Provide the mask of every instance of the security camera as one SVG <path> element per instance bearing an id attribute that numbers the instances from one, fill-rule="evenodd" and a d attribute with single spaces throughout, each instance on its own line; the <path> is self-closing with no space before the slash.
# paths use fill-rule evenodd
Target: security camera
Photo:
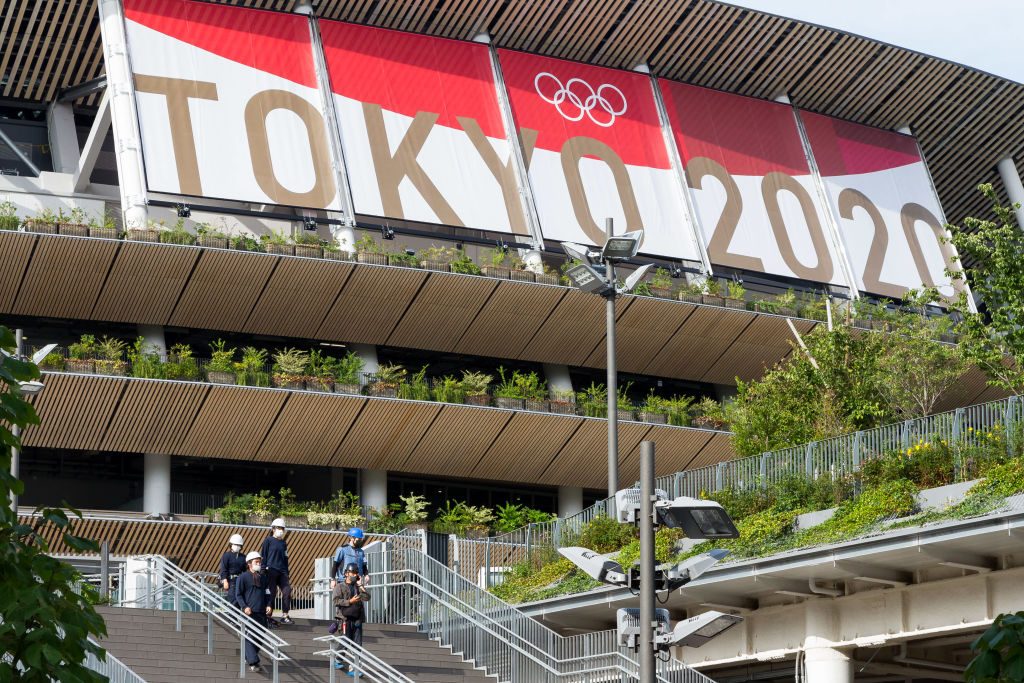
<path id="1" fill-rule="evenodd" d="M 660 499 L 654 503 L 656 523 L 672 528 L 681 528 L 689 539 L 718 539 L 739 538 L 739 533 L 731 519 L 720 504 L 714 501 L 683 496 L 670 500 Z"/>
<path id="2" fill-rule="evenodd" d="M 678 622 L 672 632 L 655 636 L 656 648 L 661 649 L 672 647 L 699 647 L 730 628 L 743 621 L 742 617 L 712 610 L 683 621 Z"/>
<path id="3" fill-rule="evenodd" d="M 663 590 L 673 591 L 685 585 L 694 580 L 727 556 L 730 551 L 722 549 L 715 550 L 688 558 L 672 566 L 666 565 L 660 565 L 657 569 L 663 578 Z"/>
<path id="4" fill-rule="evenodd" d="M 638 648 L 641 626 L 639 608 L 621 608 L 616 611 L 617 638 L 619 647 Z M 670 633 L 670 618 L 668 610 L 663 608 L 656 608 L 655 613 L 655 637 L 667 637 Z"/>
<path id="5" fill-rule="evenodd" d="M 616 586 L 626 586 L 627 578 L 620 563 L 605 556 L 583 547 L 565 547 L 557 549 L 559 553 L 597 581 Z"/>
<path id="6" fill-rule="evenodd" d="M 616 520 L 620 523 L 630 523 L 635 524 L 639 522 L 642 504 L 640 488 L 630 488 L 617 491 L 615 495 L 616 513 Z M 658 501 L 668 500 L 668 493 L 660 489 L 655 489 L 655 496 Z"/>

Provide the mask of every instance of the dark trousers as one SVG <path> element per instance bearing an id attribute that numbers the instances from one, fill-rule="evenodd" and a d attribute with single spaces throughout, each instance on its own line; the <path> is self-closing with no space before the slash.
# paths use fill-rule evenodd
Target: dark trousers
<path id="1" fill-rule="evenodd" d="M 362 646 L 363 628 L 362 630 L 363 621 L 360 619 L 351 619 L 345 618 L 343 622 L 343 631 L 345 636 L 353 640 L 357 645 Z"/>
<path id="2" fill-rule="evenodd" d="M 282 612 L 289 613 L 291 604 L 291 587 L 288 574 L 274 569 L 268 569 L 266 573 L 267 583 L 267 587 L 269 591 L 268 600 L 268 604 L 272 605 L 277 593 L 279 587 L 281 591 L 282 601 Z"/>
<path id="3" fill-rule="evenodd" d="M 245 659 L 248 665 L 258 665 L 260 661 L 258 648 L 252 640 L 245 639 Z M 264 627 L 267 625 L 267 619 L 264 613 L 253 612 L 249 617 Z"/>

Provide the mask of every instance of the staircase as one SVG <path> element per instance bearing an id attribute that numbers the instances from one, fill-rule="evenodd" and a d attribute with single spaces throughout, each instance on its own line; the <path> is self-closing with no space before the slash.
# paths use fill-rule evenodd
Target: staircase
<path id="1" fill-rule="evenodd" d="M 204 613 L 182 612 L 182 630 L 175 631 L 175 612 L 155 610 L 97 607 L 107 624 L 108 637 L 100 643 L 149 683 L 186 683 L 191 682 L 236 683 L 239 679 L 239 643 L 232 634 L 215 622 L 213 628 L 214 644 L 213 655 L 207 654 L 207 618 Z M 414 681 L 425 683 L 456 683 L 494 680 L 418 631 L 415 626 L 376 624 L 366 624 L 364 628 L 364 647 Z M 280 681 L 290 683 L 307 683 L 328 681 L 328 658 L 312 654 L 324 649 L 325 645 L 312 639 L 326 634 L 328 622 L 296 618 L 294 625 L 280 627 L 276 632 L 288 641 L 287 653 L 292 660 L 280 664 Z M 252 681 L 270 681 L 269 663 L 264 661 L 265 674 L 246 672 L 246 679 Z M 341 671 L 335 680 L 349 680 Z"/>

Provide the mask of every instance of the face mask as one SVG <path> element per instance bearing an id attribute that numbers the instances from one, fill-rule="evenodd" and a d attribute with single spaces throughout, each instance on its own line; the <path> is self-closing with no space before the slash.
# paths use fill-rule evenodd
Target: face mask
<path id="1" fill-rule="evenodd" d="M 233 544 L 230 546 L 232 551 L 237 553 L 241 551 L 242 546 L 237 544 Z"/>
<path id="2" fill-rule="evenodd" d="M 275 529 L 273 532 L 273 536 L 278 539 L 283 538 L 283 537 L 285 533 L 283 529 Z"/>
<path id="3" fill-rule="evenodd" d="M 254 573 L 259 572 L 261 568 L 261 564 L 257 562 L 252 564 L 252 570 Z"/>

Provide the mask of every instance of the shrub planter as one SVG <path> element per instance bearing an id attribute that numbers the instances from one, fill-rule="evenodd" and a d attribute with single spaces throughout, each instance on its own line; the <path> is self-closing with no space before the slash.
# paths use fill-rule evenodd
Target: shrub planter
<path id="1" fill-rule="evenodd" d="M 301 376 L 281 374 L 275 374 L 272 379 L 273 387 L 295 390 L 304 390 L 306 386 L 305 380 Z"/>
<path id="2" fill-rule="evenodd" d="M 775 314 L 778 312 L 779 307 L 775 304 L 771 302 L 758 301 L 754 303 L 754 310 L 757 312 Z"/>
<path id="3" fill-rule="evenodd" d="M 0 230 L 13 231 L 17 231 L 20 226 L 21 222 L 18 216 L 14 215 L 4 215 L 0 217 Z"/>
<path id="4" fill-rule="evenodd" d="M 196 242 L 196 237 L 189 233 L 178 231 L 164 231 L 160 233 L 160 243 L 194 246 Z"/>
<path id="5" fill-rule="evenodd" d="M 527 399 L 525 402 L 525 409 L 536 412 L 549 412 L 549 405 L 547 400 L 531 400 Z"/>
<path id="6" fill-rule="evenodd" d="M 330 393 L 334 393 L 334 385 L 333 381 L 327 381 L 315 378 L 306 381 L 306 390 Z"/>
<path id="7" fill-rule="evenodd" d="M 283 519 L 287 528 L 306 528 L 310 526 L 307 517 L 303 516 L 288 515 L 284 515 Z"/>
<path id="8" fill-rule="evenodd" d="M 357 255 L 357 263 L 379 265 L 388 265 L 388 261 L 387 254 L 382 253 L 358 252 Z"/>
<path id="9" fill-rule="evenodd" d="M 61 235 L 81 237 L 89 237 L 89 226 L 81 224 L 64 223 L 59 225 L 59 231 Z"/>
<path id="10" fill-rule="evenodd" d="M 29 219 L 24 222 L 25 231 L 40 234 L 58 234 L 58 228 L 56 224 Z"/>
<path id="11" fill-rule="evenodd" d="M 270 522 L 272 521 L 272 517 L 268 514 L 254 513 L 247 513 L 245 522 L 250 525 L 265 527 L 269 527 Z"/>
<path id="12" fill-rule="evenodd" d="M 200 236 L 197 241 L 199 246 L 208 248 L 227 249 L 229 242 L 228 238 L 211 237 L 207 236 Z"/>
<path id="13" fill-rule="evenodd" d="M 482 271 L 485 276 L 502 279 L 510 279 L 510 268 L 499 266 L 483 266 Z"/>
<path id="14" fill-rule="evenodd" d="M 699 304 L 703 303 L 703 296 L 699 294 L 695 294 L 684 292 L 680 292 L 677 298 L 681 301 L 692 303 Z"/>
<path id="15" fill-rule="evenodd" d="M 617 419 L 620 421 L 635 421 L 634 412 L 630 410 L 617 409 Z"/>
<path id="16" fill-rule="evenodd" d="M 717 306 L 724 306 L 725 301 L 724 297 L 718 296 L 702 295 L 702 299 L 704 304 Z"/>
<path id="17" fill-rule="evenodd" d="M 323 251 L 321 247 L 317 245 L 312 245 L 300 244 L 298 245 L 294 245 L 294 255 L 301 257 L 312 258 L 322 258 Z"/>
<path id="18" fill-rule="evenodd" d="M 698 428 L 714 430 L 721 430 L 724 426 L 724 422 L 716 418 L 712 418 L 707 416 L 699 416 L 692 419 L 692 426 Z"/>
<path id="19" fill-rule="evenodd" d="M 776 311 L 777 314 L 788 317 L 796 317 L 796 312 L 795 308 L 789 307 L 778 307 Z"/>
<path id="20" fill-rule="evenodd" d="M 470 394 L 466 396 L 466 404 L 485 407 L 490 405 L 490 395 L 486 394 Z"/>
<path id="21" fill-rule="evenodd" d="M 237 380 L 235 373 L 219 371 L 207 371 L 207 378 L 209 382 L 224 385 L 235 385 Z"/>
<path id="22" fill-rule="evenodd" d="M 548 402 L 549 411 L 554 414 L 567 415 L 576 415 L 576 403 L 572 401 L 552 400 Z"/>
<path id="23" fill-rule="evenodd" d="M 348 261 L 352 260 L 350 254 L 344 251 L 338 250 L 325 250 L 323 252 L 323 258 L 329 260 Z"/>
<path id="24" fill-rule="evenodd" d="M 95 360 L 95 370 L 96 374 L 115 376 L 120 376 L 122 377 L 127 375 L 127 364 L 123 361 Z"/>
<path id="25" fill-rule="evenodd" d="M 282 244 L 266 243 L 265 247 L 266 253 L 282 255 L 295 255 L 295 245 L 287 244 Z"/>
<path id="26" fill-rule="evenodd" d="M 741 299 L 725 298 L 725 306 L 728 308 L 742 310 L 746 310 L 746 302 Z"/>
<path id="27" fill-rule="evenodd" d="M 357 395 L 361 394 L 361 385 L 357 383 L 350 384 L 348 383 L 334 383 L 334 393 L 340 394 Z"/>
<path id="28" fill-rule="evenodd" d="M 485 539 L 488 535 L 488 530 L 485 528 L 480 528 L 468 527 L 464 529 L 464 537 L 470 539 Z"/>
<path id="29" fill-rule="evenodd" d="M 81 374 L 95 374 L 95 361 L 91 359 L 74 359 L 68 358 L 65 364 L 66 371 Z"/>
<path id="30" fill-rule="evenodd" d="M 422 262 L 424 269 L 442 272 L 450 272 L 450 263 L 446 261 L 426 260 Z"/>
<path id="31" fill-rule="evenodd" d="M 147 229 L 130 228 L 127 232 L 127 239 L 130 241 L 155 242 L 160 242 L 159 230 L 145 228 Z"/>
<path id="32" fill-rule="evenodd" d="M 642 411 L 639 414 L 639 418 L 642 422 L 656 424 L 667 424 L 668 420 L 668 415 L 661 413 Z"/>
<path id="33" fill-rule="evenodd" d="M 535 278 L 536 274 L 531 271 L 521 270 L 510 270 L 510 280 L 522 282 L 536 282 Z"/>
<path id="34" fill-rule="evenodd" d="M 496 407 L 505 409 L 516 410 L 521 410 L 525 409 L 525 400 L 523 399 L 503 397 L 495 397 L 495 403 Z"/>
<path id="35" fill-rule="evenodd" d="M 406 524 L 405 529 L 407 531 L 415 532 L 424 531 L 428 530 L 429 526 L 428 522 L 414 522 L 412 523 Z"/>
<path id="36" fill-rule="evenodd" d="M 555 285 L 559 285 L 559 279 L 556 274 L 546 273 L 535 274 L 535 282 L 540 284 Z"/>
<path id="37" fill-rule="evenodd" d="M 368 395 L 376 397 L 380 397 L 397 398 L 398 394 L 398 385 L 391 383 L 375 382 L 368 385 Z"/>
<path id="38" fill-rule="evenodd" d="M 89 227 L 88 232 L 90 237 L 95 238 L 115 239 L 119 239 L 120 236 L 118 228 L 94 227 Z"/>
<path id="39" fill-rule="evenodd" d="M 651 287 L 651 291 L 653 296 L 661 298 L 671 298 L 671 288 Z"/>

